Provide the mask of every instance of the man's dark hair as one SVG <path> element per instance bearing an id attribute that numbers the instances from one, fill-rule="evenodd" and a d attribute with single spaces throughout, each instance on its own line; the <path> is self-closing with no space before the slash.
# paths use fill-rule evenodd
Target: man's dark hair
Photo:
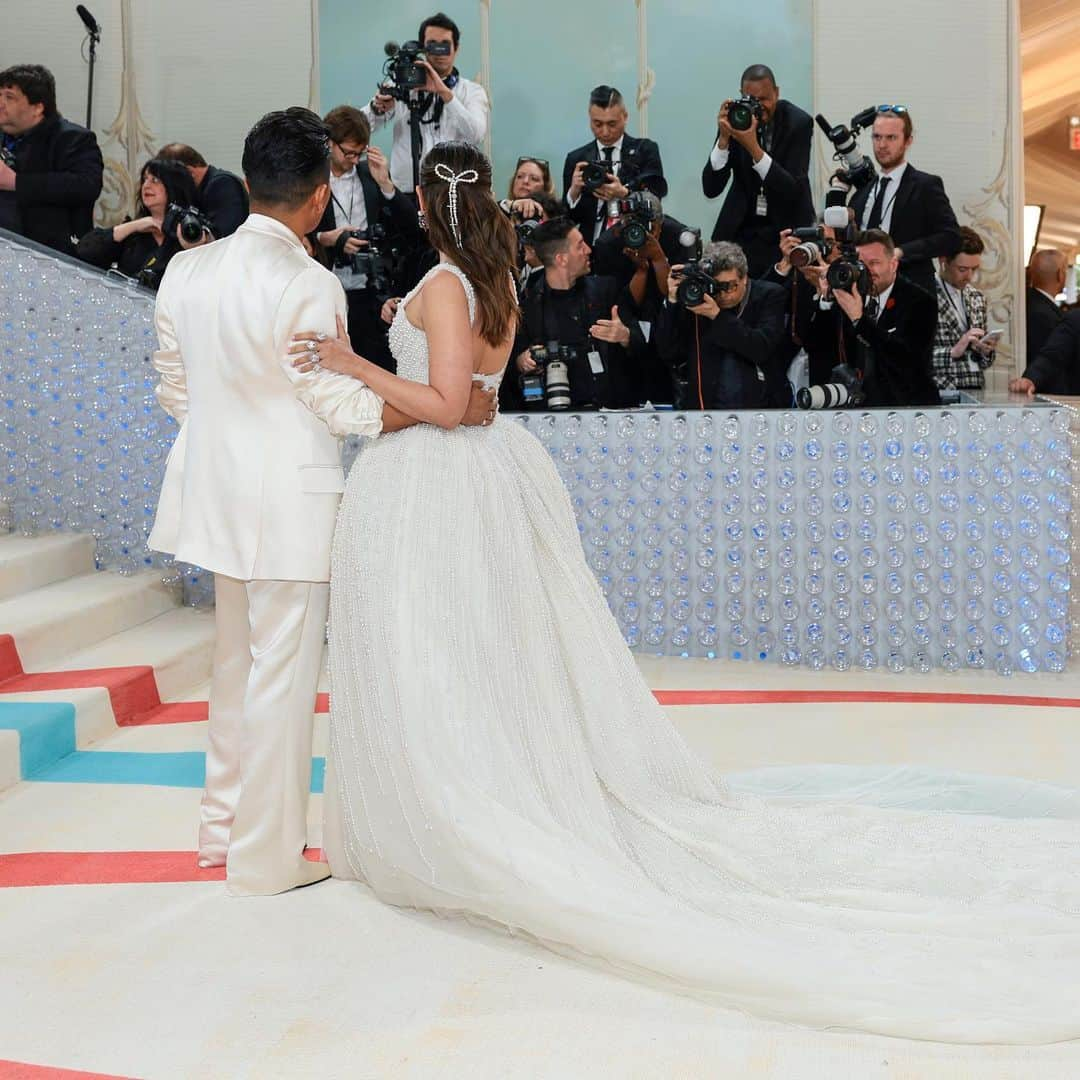
<path id="1" fill-rule="evenodd" d="M 950 261 L 960 254 L 969 255 L 981 255 L 985 249 L 984 242 L 977 232 L 968 226 L 960 226 L 961 245 L 959 249 L 954 255 L 950 257 Z"/>
<path id="2" fill-rule="evenodd" d="M 772 70 L 767 65 L 761 64 L 755 64 L 748 67 L 743 73 L 740 80 L 740 87 L 748 82 L 756 82 L 766 80 L 770 82 L 774 89 L 778 86 Z"/>
<path id="3" fill-rule="evenodd" d="M 42 65 L 30 64 L 22 64 L 9 67 L 0 72 L 0 88 L 18 87 L 26 97 L 30 104 L 44 104 L 44 118 L 54 116 L 57 112 L 56 103 L 55 81 L 51 72 Z"/>
<path id="4" fill-rule="evenodd" d="M 874 228 L 862 231 L 857 234 L 855 241 L 856 247 L 879 244 L 885 248 L 887 255 L 891 257 L 895 251 L 895 244 L 890 234 L 881 229 Z"/>
<path id="5" fill-rule="evenodd" d="M 623 105 L 623 97 L 618 89 L 607 85 L 601 85 L 594 88 L 590 94 L 589 105 L 605 109 Z"/>
<path id="6" fill-rule="evenodd" d="M 426 18 L 420 25 L 417 38 L 422 46 L 425 40 L 425 32 L 431 26 L 451 32 L 453 45 L 457 50 L 460 39 L 460 32 L 456 23 L 444 13 L 439 12 Z"/>
<path id="7" fill-rule="evenodd" d="M 347 105 L 340 105 L 330 110 L 324 117 L 324 122 L 328 130 L 331 140 L 340 145 L 350 140 L 366 147 L 370 141 L 370 124 L 366 116 L 357 108 Z"/>
<path id="8" fill-rule="evenodd" d="M 325 124 L 314 112 L 302 107 L 291 107 L 285 110 L 268 113 L 255 124 L 245 139 L 242 166 L 252 202 L 294 209 L 310 197 L 316 187 L 328 182 L 330 167 L 329 134 Z"/>
<path id="9" fill-rule="evenodd" d="M 160 148 L 156 156 L 160 159 L 173 161 L 188 167 L 207 167 L 208 163 L 198 151 L 189 145 L 180 143 L 170 143 Z"/>
<path id="10" fill-rule="evenodd" d="M 568 245 L 568 235 L 579 226 L 568 217 L 563 216 L 550 219 L 539 225 L 532 233 L 529 241 L 537 257 L 545 268 L 554 265 L 556 255 L 566 252 Z"/>

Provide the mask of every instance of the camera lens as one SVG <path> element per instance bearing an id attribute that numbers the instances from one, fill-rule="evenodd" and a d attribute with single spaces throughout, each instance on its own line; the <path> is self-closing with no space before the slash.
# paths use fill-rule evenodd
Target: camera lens
<path id="1" fill-rule="evenodd" d="M 728 122 L 733 130 L 742 131 L 749 130 L 752 125 L 753 113 L 749 105 L 742 102 L 732 102 L 728 110 Z"/>
<path id="2" fill-rule="evenodd" d="M 622 233 L 622 239 L 625 247 L 633 249 L 638 249 L 642 247 L 646 244 L 648 237 L 648 232 L 645 226 L 639 222 L 635 221 L 630 221 L 623 226 Z"/>

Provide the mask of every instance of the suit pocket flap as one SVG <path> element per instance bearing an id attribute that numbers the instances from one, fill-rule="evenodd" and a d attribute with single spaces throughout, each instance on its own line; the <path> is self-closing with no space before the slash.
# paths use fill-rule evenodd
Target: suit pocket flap
<path id="1" fill-rule="evenodd" d="M 299 465 L 301 484 L 301 490 L 306 493 L 342 493 L 344 489 L 344 470 L 340 465 L 328 464 Z"/>

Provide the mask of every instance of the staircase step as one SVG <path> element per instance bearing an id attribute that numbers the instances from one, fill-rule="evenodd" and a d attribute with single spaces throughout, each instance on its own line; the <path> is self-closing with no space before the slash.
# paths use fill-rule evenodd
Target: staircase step
<path id="1" fill-rule="evenodd" d="M 138 626 L 176 607 L 176 600 L 172 591 L 162 583 L 158 571 L 150 571 L 126 577 L 110 572 L 93 572 L 46 585 L 31 592 L 0 601 L 0 633 L 12 635 L 24 669 L 30 671 L 46 669 L 109 637 Z M 3 651 L 0 647 L 0 664 L 4 663 Z"/>
<path id="2" fill-rule="evenodd" d="M 15 534 L 0 535 L 0 601 L 23 594 L 70 577 L 86 574 L 94 570 L 94 539 L 90 535 L 54 533 L 33 537 L 25 537 Z"/>

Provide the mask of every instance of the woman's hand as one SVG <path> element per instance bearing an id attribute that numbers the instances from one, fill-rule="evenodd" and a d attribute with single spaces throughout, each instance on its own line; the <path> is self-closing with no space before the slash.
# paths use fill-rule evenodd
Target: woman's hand
<path id="1" fill-rule="evenodd" d="M 325 333 L 312 331 L 294 334 L 288 354 L 294 368 L 301 372 L 327 370 L 360 379 L 367 361 L 352 352 L 346 326 L 340 315 L 337 315 L 338 338 L 330 338 Z"/>
<path id="2" fill-rule="evenodd" d="M 112 233 L 114 242 L 121 243 L 129 236 L 136 234 L 160 230 L 161 223 L 157 221 L 151 216 L 141 218 L 119 224 L 113 227 Z"/>

